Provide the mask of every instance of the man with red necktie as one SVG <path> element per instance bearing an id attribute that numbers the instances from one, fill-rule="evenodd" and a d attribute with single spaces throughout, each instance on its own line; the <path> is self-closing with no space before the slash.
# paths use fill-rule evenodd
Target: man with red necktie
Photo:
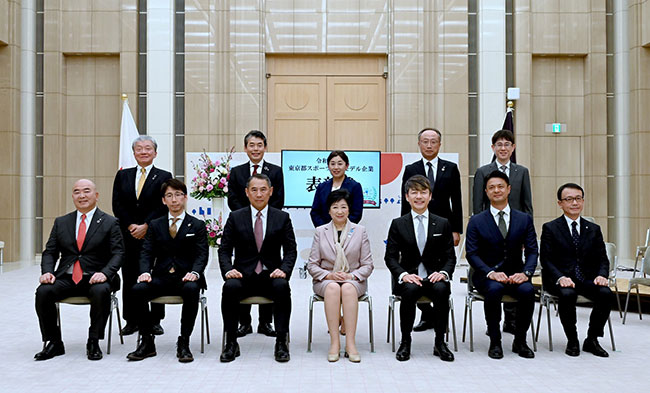
<path id="1" fill-rule="evenodd" d="M 72 196 L 76 211 L 60 217 L 56 218 L 49 238 L 42 254 L 40 284 L 36 291 L 35 305 L 43 340 L 46 344 L 43 350 L 35 355 L 35 360 L 46 360 L 65 353 L 60 328 L 57 323 L 56 302 L 71 296 L 86 296 L 90 298 L 90 327 L 88 332 L 87 353 L 88 360 L 99 360 L 103 357 L 98 341 L 104 338 L 104 332 L 110 311 L 111 283 L 123 261 L 124 253 L 123 240 L 117 219 L 103 212 L 96 207 L 99 194 L 93 181 L 82 179 L 74 183 Z"/>

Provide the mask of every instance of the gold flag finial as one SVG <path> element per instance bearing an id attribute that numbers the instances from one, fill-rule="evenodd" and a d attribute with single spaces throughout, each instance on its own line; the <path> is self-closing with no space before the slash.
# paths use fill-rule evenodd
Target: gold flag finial
<path id="1" fill-rule="evenodd" d="M 123 100 L 127 100 L 128 98 L 127 94 L 126 93 L 122 93 L 121 98 Z"/>
<path id="2" fill-rule="evenodd" d="M 513 108 L 514 106 L 514 102 L 512 101 L 508 101 L 507 103 L 507 107 L 509 108 Z"/>

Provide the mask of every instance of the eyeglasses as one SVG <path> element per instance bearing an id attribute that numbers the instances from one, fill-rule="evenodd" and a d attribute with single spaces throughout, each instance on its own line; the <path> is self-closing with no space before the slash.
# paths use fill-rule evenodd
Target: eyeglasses
<path id="1" fill-rule="evenodd" d="M 504 148 L 502 147 L 509 148 L 513 146 L 513 144 L 509 142 L 508 142 L 504 143 L 497 143 L 496 142 L 495 147 L 500 148 Z"/>
<path id="2" fill-rule="evenodd" d="M 185 195 L 185 194 L 181 192 L 177 192 L 175 193 L 167 193 L 163 196 L 167 199 L 173 199 L 174 197 L 177 199 L 182 199 Z"/>
<path id="3" fill-rule="evenodd" d="M 584 201 L 584 198 L 580 196 L 576 196 L 578 197 L 570 197 L 562 198 L 561 200 L 565 202 L 570 204 L 574 202 L 575 201 L 579 203 Z"/>

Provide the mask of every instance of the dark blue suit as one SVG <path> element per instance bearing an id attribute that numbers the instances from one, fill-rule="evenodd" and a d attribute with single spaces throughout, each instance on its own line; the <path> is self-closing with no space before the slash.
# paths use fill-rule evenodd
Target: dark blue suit
<path id="1" fill-rule="evenodd" d="M 328 197 L 332 190 L 333 180 L 330 179 L 317 186 L 310 214 L 312 222 L 316 228 L 331 221 L 331 219 L 326 202 Z M 348 190 L 351 196 L 351 206 L 349 206 L 349 220 L 354 223 L 360 223 L 363 212 L 363 191 L 360 183 L 350 177 L 346 176 L 340 188 Z"/>
<path id="2" fill-rule="evenodd" d="M 491 340 L 500 340 L 501 334 L 499 326 L 501 317 L 501 298 L 505 293 L 518 299 L 515 339 L 525 341 L 526 333 L 531 320 L 534 308 L 534 288 L 529 280 L 521 284 L 503 284 L 491 279 L 487 278 L 487 274 L 492 271 L 504 273 L 509 276 L 516 273 L 526 273 L 529 277 L 533 274 L 536 267 L 538 256 L 538 250 L 535 230 L 532 217 L 522 212 L 511 209 L 510 214 L 510 222 L 506 239 L 502 236 L 489 209 L 472 216 L 467 228 L 466 239 L 466 253 L 468 261 L 474 271 L 471 278 L 474 286 L 485 298 L 485 315 Z M 524 249 L 525 261 L 522 261 L 522 249 Z"/>

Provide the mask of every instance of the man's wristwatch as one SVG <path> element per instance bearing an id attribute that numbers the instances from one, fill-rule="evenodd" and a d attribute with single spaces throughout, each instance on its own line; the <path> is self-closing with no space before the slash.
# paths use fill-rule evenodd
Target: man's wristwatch
<path id="1" fill-rule="evenodd" d="M 523 272 L 529 279 L 533 277 L 534 273 L 535 272 L 525 271 Z"/>

